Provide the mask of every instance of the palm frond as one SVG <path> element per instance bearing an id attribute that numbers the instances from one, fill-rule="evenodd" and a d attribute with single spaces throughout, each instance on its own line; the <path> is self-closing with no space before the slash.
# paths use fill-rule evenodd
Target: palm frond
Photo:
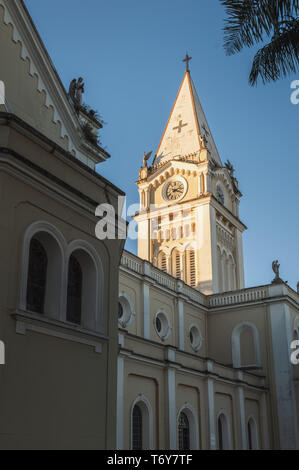
<path id="1" fill-rule="evenodd" d="M 264 36 L 270 36 L 271 32 L 277 30 L 279 23 L 286 17 L 290 17 L 299 11 L 299 0 L 220 0 L 226 11 L 227 15 L 226 24 L 224 29 L 225 35 L 224 47 L 228 56 L 238 52 L 245 46 L 250 47 L 263 40 Z"/>
<path id="2" fill-rule="evenodd" d="M 292 73 L 295 73 L 299 67 L 299 20 L 293 19 L 280 25 L 280 34 L 273 37 L 271 42 L 257 52 L 254 59 L 250 75 L 249 82 L 251 86 L 256 85 L 259 78 L 261 79 L 264 84 L 271 81 L 276 81 L 283 77 L 286 77 Z"/>

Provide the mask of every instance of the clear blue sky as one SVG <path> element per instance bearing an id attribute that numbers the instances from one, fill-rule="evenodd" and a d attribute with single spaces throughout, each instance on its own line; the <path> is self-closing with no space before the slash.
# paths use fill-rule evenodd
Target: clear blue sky
<path id="1" fill-rule="evenodd" d="M 66 88 L 73 77 L 83 76 L 86 84 L 85 101 L 100 112 L 107 124 L 101 134 L 103 145 L 113 157 L 98 167 L 99 172 L 126 192 L 129 204 L 136 203 L 138 194 L 135 185 L 144 150 L 156 150 L 184 72 L 184 65 L 181 61 L 187 50 L 192 57 L 191 73 L 223 161 L 229 159 L 234 163 L 242 192 L 244 196 L 241 203 L 241 219 L 249 227 L 244 236 L 245 275 L 247 286 L 269 283 L 273 277 L 271 266 L 272 260 L 278 258 L 281 264 L 281 275 L 294 288 L 299 279 L 298 220 L 299 163 L 298 154 L 298 129 L 299 105 L 295 106 L 290 103 L 290 84 L 298 75 L 274 84 L 252 88 L 248 84 L 248 77 L 254 50 L 245 49 L 243 53 L 227 58 L 222 47 L 224 11 L 218 0 L 84 0 L 27 0 L 25 1 Z M 136 252 L 135 243 L 129 241 L 126 248 Z"/>

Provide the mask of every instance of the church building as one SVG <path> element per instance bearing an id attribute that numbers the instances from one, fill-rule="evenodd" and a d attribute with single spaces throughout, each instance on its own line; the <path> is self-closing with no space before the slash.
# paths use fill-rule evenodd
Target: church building
<path id="1" fill-rule="evenodd" d="M 191 77 L 187 55 L 185 73 L 152 165 L 146 164 L 151 154 L 145 155 L 137 184 L 140 197 L 140 211 L 135 217 L 138 227 L 138 257 L 126 251 L 121 260 L 119 298 L 119 332 L 117 436 L 118 449 L 298 449 L 298 426 L 299 372 L 291 363 L 291 341 L 299 336 L 299 295 L 280 279 L 278 262 L 273 263 L 275 278 L 272 283 L 245 289 L 242 235 L 246 227 L 242 221 L 239 208 L 242 195 L 231 162 L 222 162 Z"/>
<path id="2" fill-rule="evenodd" d="M 95 171 L 96 164 L 106 161 L 110 156 L 99 144 L 97 136 L 101 123 L 95 113 L 82 103 L 83 83 L 81 79 L 73 80 L 67 94 L 25 6 L 21 0 L 0 0 L 0 79 L 1 83 L 0 120 L 0 202 L 1 212 L 0 235 L 0 339 L 5 347 L 5 364 L 0 366 L 0 449 L 113 449 L 116 445 L 116 416 L 115 412 L 118 341 L 117 336 L 117 310 L 119 261 L 123 250 L 124 240 L 98 240 L 95 235 L 96 218 L 95 210 L 100 203 L 110 203 L 117 210 L 119 197 L 125 194 Z"/>
<path id="3" fill-rule="evenodd" d="M 0 0 L 0 329 L 0 449 L 126 449 L 130 450 L 265 449 L 298 449 L 299 369 L 291 363 L 291 341 L 299 338 L 299 294 L 280 278 L 278 261 L 273 262 L 274 279 L 263 286 L 245 288 L 242 235 L 246 229 L 240 211 L 241 191 L 232 164 L 221 159 L 192 80 L 189 68 L 190 57 L 185 57 L 186 71 L 152 164 L 150 154 L 145 154 L 137 183 L 141 206 L 134 218 L 138 226 L 138 256 L 124 250 L 125 234 L 117 240 L 96 238 L 97 209 L 100 204 L 110 204 L 117 214 L 123 191 L 99 174 L 97 165 L 110 159 L 99 140 L 102 122 L 96 111 L 84 103 L 85 84 L 82 77 L 74 78 L 66 91 L 22 0 Z M 119 233 L 123 230 L 123 219 L 120 223 L 116 228 Z"/>

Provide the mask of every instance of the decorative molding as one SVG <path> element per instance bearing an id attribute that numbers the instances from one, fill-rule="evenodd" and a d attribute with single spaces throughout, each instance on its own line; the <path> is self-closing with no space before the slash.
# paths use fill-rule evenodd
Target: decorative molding
<path id="1" fill-rule="evenodd" d="M 93 333 L 82 328 L 74 327 L 69 324 L 52 320 L 42 316 L 37 318 L 37 316 L 23 311 L 18 310 L 12 314 L 16 319 L 16 333 L 22 335 L 26 335 L 27 330 L 61 339 L 82 344 L 93 347 L 96 353 L 102 353 L 102 342 L 109 340 L 106 336 Z M 90 337 L 98 338 L 98 340 L 88 339 L 78 335 L 78 333 L 86 335 Z M 57 327 L 62 328 L 63 332 L 56 329 Z"/>

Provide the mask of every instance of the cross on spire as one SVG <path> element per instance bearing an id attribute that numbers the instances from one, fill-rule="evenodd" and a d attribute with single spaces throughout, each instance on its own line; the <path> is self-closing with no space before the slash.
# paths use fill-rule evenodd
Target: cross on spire
<path id="1" fill-rule="evenodd" d="M 184 59 L 183 58 L 183 62 L 187 63 L 186 64 L 186 71 L 187 71 L 191 70 L 189 68 L 189 63 L 192 59 L 192 57 L 188 56 L 188 53 L 186 53 L 186 55 Z"/>
<path id="2" fill-rule="evenodd" d="M 183 127 L 187 126 L 189 124 L 187 123 L 183 124 L 183 121 L 181 120 L 180 119 L 179 124 L 178 126 L 173 128 L 173 130 L 177 130 L 179 134 L 180 133 L 181 133 Z"/>

